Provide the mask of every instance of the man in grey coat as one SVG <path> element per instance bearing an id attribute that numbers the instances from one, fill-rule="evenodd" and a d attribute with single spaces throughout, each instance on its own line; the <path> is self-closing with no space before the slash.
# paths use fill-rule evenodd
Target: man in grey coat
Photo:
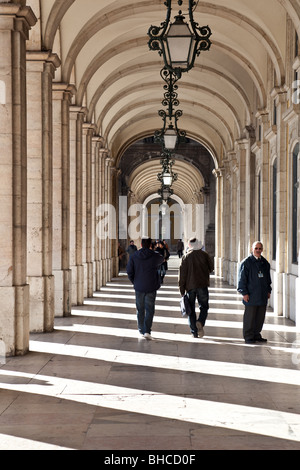
<path id="1" fill-rule="evenodd" d="M 189 317 L 189 324 L 191 332 L 194 337 L 204 337 L 204 326 L 207 318 L 209 306 L 209 295 L 208 288 L 210 281 L 210 274 L 214 268 L 213 262 L 208 253 L 201 249 L 201 243 L 195 238 L 189 240 L 189 250 L 186 255 L 183 256 L 180 268 L 179 269 L 179 289 L 182 296 L 187 292 L 192 311 Z M 197 297 L 200 310 L 200 313 L 197 322 L 196 320 L 195 303 Z"/>
<path id="2" fill-rule="evenodd" d="M 262 256 L 263 244 L 259 241 L 255 241 L 252 246 L 252 254 L 243 260 L 240 265 L 238 277 L 238 286 L 237 290 L 242 294 L 245 307 L 243 322 L 243 335 L 246 343 L 251 344 L 258 342 L 266 342 L 267 340 L 261 336 L 261 333 L 264 323 L 267 304 L 271 294 L 271 288 L 270 265 L 266 259 Z"/>

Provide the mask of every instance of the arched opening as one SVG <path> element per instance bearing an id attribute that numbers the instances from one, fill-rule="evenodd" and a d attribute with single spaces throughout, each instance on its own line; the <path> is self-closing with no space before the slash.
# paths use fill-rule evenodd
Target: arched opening
<path id="1" fill-rule="evenodd" d="M 136 232 L 136 243 L 140 244 L 140 237 L 149 236 L 154 239 L 165 239 L 172 251 L 176 251 L 177 241 L 181 238 L 187 241 L 190 236 L 197 236 L 211 256 L 215 256 L 215 221 L 216 187 L 213 172 L 215 165 L 210 151 L 201 144 L 189 138 L 186 143 L 180 145 L 173 156 L 175 163 L 172 170 L 179 175 L 177 181 L 173 183 L 172 188 L 174 192 L 167 205 L 162 203 L 157 192 L 161 186 L 156 176 L 161 170 L 160 158 L 161 154 L 161 146 L 155 142 L 152 136 L 135 142 L 126 149 L 119 161 L 118 168 L 120 172 L 118 192 L 119 198 L 127 198 L 127 205 L 123 203 L 123 221 L 124 219 L 124 206 L 128 216 L 127 227 L 137 227 L 137 232 L 123 230 L 119 237 L 120 243 L 124 250 Z"/>

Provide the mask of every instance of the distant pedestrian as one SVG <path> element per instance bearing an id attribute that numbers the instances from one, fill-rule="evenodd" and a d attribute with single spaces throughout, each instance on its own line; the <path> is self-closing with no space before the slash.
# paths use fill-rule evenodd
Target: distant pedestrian
<path id="1" fill-rule="evenodd" d="M 136 299 L 137 315 L 137 322 L 139 333 L 146 339 L 152 339 L 151 334 L 153 319 L 155 311 L 155 307 L 156 291 L 160 288 L 161 284 L 158 271 L 159 266 L 164 262 L 164 258 L 158 252 L 151 250 L 151 238 L 142 239 L 141 245 L 142 245 L 141 249 L 136 251 L 133 256 L 131 256 L 127 265 L 127 271 L 128 277 L 134 286 Z"/>
<path id="2" fill-rule="evenodd" d="M 267 340 L 260 335 L 264 324 L 267 305 L 272 291 L 271 287 L 270 266 L 269 262 L 262 256 L 263 248 L 263 244 L 259 241 L 255 241 L 252 246 L 252 253 L 240 263 L 238 278 L 238 285 L 237 290 L 242 294 L 245 307 L 243 322 L 243 335 L 244 339 L 247 344 L 252 344 L 256 342 L 266 342 Z"/>
<path id="3" fill-rule="evenodd" d="M 123 248 L 119 242 L 118 244 L 118 253 L 119 267 L 119 271 L 121 270 L 123 266 L 122 265 L 123 263 L 122 262 L 125 255 L 126 257 L 126 254 Z"/>
<path id="4" fill-rule="evenodd" d="M 137 246 L 135 245 L 133 240 L 131 240 L 129 245 L 126 251 L 128 253 L 129 257 L 129 258 L 134 255 L 134 254 L 137 250 Z"/>
<path id="5" fill-rule="evenodd" d="M 164 278 L 168 269 L 168 260 L 170 256 L 170 254 L 167 247 L 165 245 L 163 241 L 158 241 L 155 247 L 155 251 L 156 251 L 162 255 L 164 259 L 164 261 L 159 268 L 159 273 L 161 284 L 163 284 L 164 280 Z"/>
<path id="6" fill-rule="evenodd" d="M 184 244 L 182 240 L 183 239 L 179 239 L 177 243 L 177 253 L 179 258 L 181 258 L 183 255 L 184 248 Z"/>
<path id="7" fill-rule="evenodd" d="M 214 268 L 213 262 L 208 253 L 201 249 L 201 243 L 195 238 L 189 240 L 189 250 L 182 258 L 181 265 L 179 269 L 179 288 L 182 296 L 187 293 L 192 312 L 188 319 L 191 332 L 194 337 L 204 337 L 204 326 L 207 318 L 209 306 L 209 296 L 208 287 L 210 283 L 210 273 L 212 273 Z M 198 319 L 196 321 L 196 314 L 195 303 L 197 297 L 200 311 Z"/>

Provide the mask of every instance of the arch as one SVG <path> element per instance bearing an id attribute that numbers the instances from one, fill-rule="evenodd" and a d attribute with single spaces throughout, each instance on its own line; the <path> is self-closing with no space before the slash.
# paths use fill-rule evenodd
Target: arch
<path id="1" fill-rule="evenodd" d="M 118 10 L 112 10 L 110 6 L 104 8 L 87 23 L 78 34 L 74 40 L 67 57 L 63 65 L 63 80 L 67 81 L 76 60 L 83 46 L 97 32 L 106 26 L 124 18 L 124 14 L 128 16 L 134 14 L 144 12 L 153 11 L 153 3 L 144 1 L 136 3 L 132 11 L 126 2 L 118 6 Z M 283 71 L 282 61 L 279 51 L 274 42 L 260 26 L 240 13 L 225 7 L 208 6 L 205 2 L 199 2 L 199 8 L 201 13 L 224 18 L 244 28 L 260 40 L 270 55 L 274 64 L 278 80 Z M 226 49 L 226 53 L 231 54 L 233 58 L 241 63 L 245 70 L 247 70 L 255 84 L 260 98 L 261 106 L 265 103 L 265 91 L 263 85 L 263 81 L 259 76 L 256 69 L 247 58 L 247 54 L 241 55 L 236 49 L 234 50 L 228 46 L 214 41 L 213 46 L 219 48 Z M 45 42 L 49 48 L 55 39 L 54 29 L 58 27 L 64 16 L 72 5 L 73 1 L 62 2 L 57 0 L 52 9 L 46 29 L 45 38 Z M 82 102 L 85 92 L 84 90 L 89 82 L 90 77 L 98 70 L 100 64 L 96 64 L 96 69 L 89 67 L 89 72 L 86 71 L 82 81 L 79 86 L 77 95 L 78 103 Z M 130 40 L 124 43 L 123 47 L 137 46 Z M 110 54 L 106 55 L 102 50 L 102 60 L 105 61 Z M 145 39 L 143 36 L 142 41 L 141 45 L 145 45 Z M 278 64 L 276 67 L 276 60 Z"/>
<path id="2" fill-rule="evenodd" d="M 157 126 L 154 127 L 148 120 L 149 118 L 153 118 L 153 114 L 151 115 L 144 114 L 136 117 L 131 121 L 130 126 L 126 123 L 121 126 L 116 133 L 110 147 L 112 157 L 116 163 L 126 148 L 136 140 L 148 136 L 154 135 Z M 206 146 L 212 149 L 220 147 L 225 154 L 226 152 L 226 144 L 217 127 L 209 126 L 207 125 L 207 121 L 184 114 L 188 121 L 189 118 L 194 120 L 194 127 L 189 126 L 188 135 L 189 136 L 200 142 L 207 142 Z M 203 128 L 209 127 L 215 138 L 210 138 L 203 136 Z M 137 124 L 141 125 L 141 121 L 146 121 L 145 129 L 143 130 L 137 131 Z M 125 134 L 125 139 L 121 138 L 121 134 Z M 217 163 L 215 168 L 219 168 L 219 163 Z M 214 154 L 216 157 L 217 153 L 215 150 Z M 202 128 L 202 133 L 198 130 Z M 193 128 L 197 126 L 197 130 Z"/>
<path id="3" fill-rule="evenodd" d="M 151 83 L 147 83 L 134 84 L 125 89 L 123 88 L 119 93 L 115 94 L 111 100 L 103 107 L 98 117 L 97 126 L 101 124 L 109 111 L 112 107 L 120 102 L 124 98 L 140 91 L 146 92 L 154 88 L 160 91 L 161 82 L 155 82 L 151 81 Z M 215 98 L 226 106 L 232 115 L 241 136 L 243 128 L 241 121 L 237 112 L 229 101 L 221 94 L 204 86 L 198 85 L 192 85 L 192 84 L 183 82 L 180 92 L 187 90 L 191 90 L 200 91 Z M 185 100 L 182 100 L 181 104 L 185 107 L 187 105 L 197 105 L 202 106 L 197 103 Z M 246 108 L 245 111 L 247 115 L 248 122 L 250 122 L 250 110 Z M 146 104 L 141 102 L 135 105 L 137 107 Z M 153 101 L 148 100 L 148 105 L 153 104 Z M 91 111 L 88 116 L 88 119 L 92 117 Z M 128 106 L 126 110 L 130 110 Z"/>
<path id="4" fill-rule="evenodd" d="M 160 184 L 157 179 L 157 175 L 161 170 L 160 158 L 154 159 L 147 161 L 140 164 L 132 173 L 129 178 L 128 186 L 135 196 L 136 200 L 141 203 L 153 193 L 153 187 L 157 186 L 157 190 L 160 188 Z M 180 198 L 186 203 L 193 200 L 194 193 L 199 192 L 205 185 L 204 177 L 196 167 L 182 160 L 175 159 L 175 164 L 173 168 L 174 172 L 178 174 L 178 180 L 173 183 L 172 187 L 179 198 Z M 190 171 L 192 167 L 194 171 Z"/>
<path id="5" fill-rule="evenodd" d="M 226 45 L 215 42 L 214 45 L 222 51 L 234 58 L 250 76 L 256 88 L 260 101 L 260 106 L 263 107 L 266 105 L 266 91 L 263 84 L 263 80 L 259 73 L 253 66 L 246 56 L 244 57 L 236 51 Z M 81 105 L 86 88 L 93 76 L 100 67 L 104 65 L 106 61 L 116 53 L 116 47 L 112 44 L 109 49 L 101 50 L 94 58 L 85 71 L 78 86 L 77 99 L 77 104 Z M 120 69 L 114 69 L 113 75 L 108 78 L 112 84 L 114 79 L 120 78 L 120 70 L 122 70 L 122 76 L 146 71 L 159 70 L 161 63 L 157 60 L 143 64 L 143 68 L 141 71 L 141 62 L 139 61 L 134 65 L 127 67 L 122 66 Z M 131 49 L 133 47 L 140 47 L 144 51 L 145 41 L 144 36 L 139 38 L 131 39 L 122 43 L 122 45 L 118 45 L 118 54 Z M 216 69 L 201 67 L 196 65 L 195 70 L 205 70 L 222 75 Z M 101 85 L 100 85 L 93 100 L 98 97 L 101 90 Z M 228 77 L 224 78 L 228 81 L 235 85 L 234 80 Z M 240 94 L 242 89 L 242 88 L 238 83 L 237 90 Z M 243 94 L 245 100 L 245 91 Z M 66 82 L 69 79 L 65 78 Z"/>
<path id="6" fill-rule="evenodd" d="M 262 43 L 266 49 L 273 63 L 277 79 L 277 84 L 282 85 L 285 74 L 284 71 L 284 62 L 278 48 L 272 38 L 267 35 L 266 31 L 250 18 L 227 7 L 219 6 L 217 8 L 213 5 L 210 5 L 206 2 L 199 2 L 199 9 L 201 9 L 201 14 L 205 13 L 214 14 L 235 23 L 243 28 L 243 29 L 248 31 Z"/>
<path id="7" fill-rule="evenodd" d="M 210 114 L 215 118 L 216 118 L 219 123 L 224 129 L 230 143 L 230 146 L 233 147 L 234 143 L 234 137 L 233 133 L 225 119 L 225 118 L 211 108 L 205 105 L 185 101 L 184 104 L 190 104 L 202 110 L 206 113 Z M 119 114 L 113 118 L 107 128 L 104 132 L 103 137 L 105 141 L 109 141 L 108 137 L 110 132 L 111 132 L 113 127 L 121 118 L 126 116 L 131 111 L 136 111 L 140 107 L 145 108 L 143 107 L 148 107 L 149 102 L 145 101 L 144 102 L 134 103 L 130 106 L 126 106 L 119 110 Z M 162 126 L 158 119 L 158 128 Z M 190 113 L 189 115 L 193 120 L 194 118 Z M 183 124 L 183 117 L 181 121 Z"/>
<path id="8" fill-rule="evenodd" d="M 148 1 L 136 1 L 134 7 L 127 4 L 122 5 L 119 1 L 118 9 L 112 10 L 110 5 L 97 13 L 82 29 L 74 39 L 73 44 L 68 54 L 68 58 L 63 66 L 63 78 L 67 81 L 74 64 L 72 64 L 75 60 L 84 44 L 96 33 L 107 25 L 116 22 L 120 19 L 124 19 L 124 16 L 131 16 L 137 13 L 152 11 L 154 2 Z M 227 7 L 210 5 L 206 2 L 200 1 L 198 5 L 198 11 L 201 11 L 201 15 L 206 14 L 223 18 L 228 20 L 248 31 L 262 43 L 268 52 L 272 60 L 276 73 L 278 85 L 282 85 L 282 79 L 284 76 L 284 64 L 279 50 L 272 38 L 267 35 L 265 30 L 252 20 L 237 12 Z M 45 33 L 45 46 L 51 49 L 53 45 L 56 30 L 62 19 L 68 10 L 74 2 L 74 0 L 56 0 L 49 16 Z M 296 9 L 292 9 L 285 1 L 283 7 L 294 13 Z"/>

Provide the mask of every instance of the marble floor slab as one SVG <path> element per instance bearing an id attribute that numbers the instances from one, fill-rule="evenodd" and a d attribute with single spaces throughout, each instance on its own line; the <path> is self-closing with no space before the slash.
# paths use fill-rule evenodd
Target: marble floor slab
<path id="1" fill-rule="evenodd" d="M 203 338 L 192 338 L 186 319 L 181 317 L 177 281 L 178 258 L 172 256 L 164 284 L 158 292 L 151 342 L 141 338 L 137 331 L 134 291 L 125 273 L 121 273 L 81 306 L 72 309 L 72 317 L 56 319 L 53 333 L 31 335 L 29 354 L 24 357 L 7 358 L 0 368 L 0 450 L 178 450 L 192 451 L 205 450 L 300 450 L 300 334 L 289 319 L 275 317 L 269 309 L 262 334 L 269 341 L 265 344 L 245 345 L 242 335 L 243 306 L 235 288 L 212 275 L 210 290 L 210 310 Z"/>

